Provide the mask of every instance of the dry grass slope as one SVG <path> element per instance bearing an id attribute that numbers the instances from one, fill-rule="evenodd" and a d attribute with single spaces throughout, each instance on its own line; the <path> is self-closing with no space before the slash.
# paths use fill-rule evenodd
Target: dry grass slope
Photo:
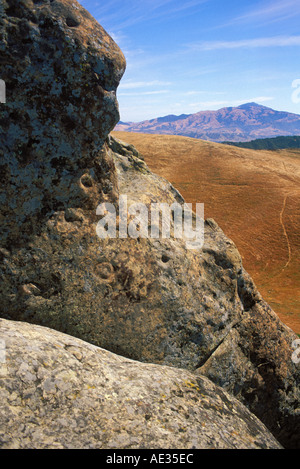
<path id="1" fill-rule="evenodd" d="M 205 202 L 205 216 L 214 218 L 227 235 L 235 242 L 242 256 L 245 268 L 250 273 L 264 298 L 286 324 L 299 334 L 300 328 L 300 150 L 262 151 L 249 150 L 185 137 L 121 132 L 113 132 L 114 136 L 134 145 L 144 156 L 146 162 L 152 171 L 168 179 L 181 193 L 187 202 Z"/>

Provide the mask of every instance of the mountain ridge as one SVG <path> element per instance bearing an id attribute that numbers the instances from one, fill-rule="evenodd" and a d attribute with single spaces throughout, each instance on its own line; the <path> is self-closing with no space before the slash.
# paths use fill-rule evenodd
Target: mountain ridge
<path id="1" fill-rule="evenodd" d="M 138 132 L 154 134 L 179 135 L 217 142 L 221 143 L 225 141 L 240 142 L 245 142 L 262 138 L 269 138 L 281 136 L 294 136 L 300 133 L 300 115 L 283 111 L 277 111 L 266 106 L 251 102 L 235 107 L 225 107 L 215 111 L 202 111 L 192 114 L 183 114 L 179 116 L 169 115 L 139 122 L 119 122 L 114 129 L 115 131 Z"/>

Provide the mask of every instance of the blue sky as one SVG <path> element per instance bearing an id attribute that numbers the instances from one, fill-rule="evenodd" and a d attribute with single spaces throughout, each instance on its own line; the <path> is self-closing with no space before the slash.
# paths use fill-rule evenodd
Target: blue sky
<path id="1" fill-rule="evenodd" d="M 300 86 L 300 0 L 105 0 L 80 0 L 81 4 L 89 11 L 115 40 L 122 50 L 127 60 L 127 68 L 117 92 L 122 121 L 140 121 L 170 114 L 189 114 L 204 110 L 213 110 L 229 106 L 235 106 L 252 101 L 280 110 L 300 114 L 300 95 L 297 91 Z"/>

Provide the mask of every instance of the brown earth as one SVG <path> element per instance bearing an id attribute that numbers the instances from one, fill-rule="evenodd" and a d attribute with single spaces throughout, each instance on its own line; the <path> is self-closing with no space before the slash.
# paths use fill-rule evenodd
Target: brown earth
<path id="1" fill-rule="evenodd" d="M 178 189 L 187 202 L 201 202 L 205 204 L 205 218 L 213 217 L 227 235 L 234 241 L 240 251 L 245 269 L 250 273 L 262 295 L 279 316 L 281 320 L 297 333 L 300 334 L 300 196 L 300 150 L 262 151 L 249 150 L 185 137 L 122 132 L 113 132 L 114 136 L 134 145 L 144 156 L 146 162 L 152 171 L 164 177 Z"/>

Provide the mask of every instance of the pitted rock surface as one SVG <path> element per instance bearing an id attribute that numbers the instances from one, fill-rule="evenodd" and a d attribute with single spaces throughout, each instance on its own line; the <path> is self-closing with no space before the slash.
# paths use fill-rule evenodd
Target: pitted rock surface
<path id="1" fill-rule="evenodd" d="M 119 120 L 118 104 L 116 98 L 116 89 L 125 69 L 125 59 L 119 48 L 93 17 L 74 0 L 35 1 L 29 0 L 0 0 L 0 62 L 1 78 L 6 84 L 6 104 L 0 107 L 0 177 L 3 190 L 0 197 L 1 229 L 1 240 L 7 244 L 21 242 L 40 226 L 41 218 L 55 210 L 72 206 L 88 206 L 92 204 L 91 195 L 98 197 L 100 185 L 105 198 L 111 195 L 113 184 L 113 168 L 109 169 L 102 147 L 108 134 Z"/>
<path id="2" fill-rule="evenodd" d="M 6 363 L 0 366 L 0 394 L 1 398 L 0 421 L 0 448 L 5 449 L 138 449 L 146 448 L 194 449 L 280 449 L 281 447 L 265 426 L 238 401 L 203 377 L 197 377 L 188 371 L 131 361 L 77 339 L 49 329 L 24 323 L 0 320 L 0 335 L 6 344 Z"/>
<path id="3" fill-rule="evenodd" d="M 119 118 L 115 90 L 125 66 L 124 57 L 113 41 L 84 9 L 74 1 L 60 0 L 52 1 L 9 0 L 0 2 L 1 66 L 7 86 L 7 104 L 0 104 L 0 144 L 2 192 L 0 196 L 1 235 L 0 262 L 1 317 L 50 327 L 132 359 L 183 368 L 206 375 L 236 396 L 263 421 L 284 446 L 300 446 L 299 366 L 292 362 L 292 343 L 298 337 L 283 324 L 264 301 L 243 267 L 238 250 L 213 220 L 205 220 L 205 245 L 199 250 L 187 249 L 186 239 L 98 239 L 96 229 L 99 218 L 95 210 L 101 202 L 113 202 L 117 208 L 119 195 L 126 194 L 129 202 L 142 202 L 149 208 L 154 203 L 185 202 L 169 182 L 151 173 L 136 149 L 107 135 Z"/>

